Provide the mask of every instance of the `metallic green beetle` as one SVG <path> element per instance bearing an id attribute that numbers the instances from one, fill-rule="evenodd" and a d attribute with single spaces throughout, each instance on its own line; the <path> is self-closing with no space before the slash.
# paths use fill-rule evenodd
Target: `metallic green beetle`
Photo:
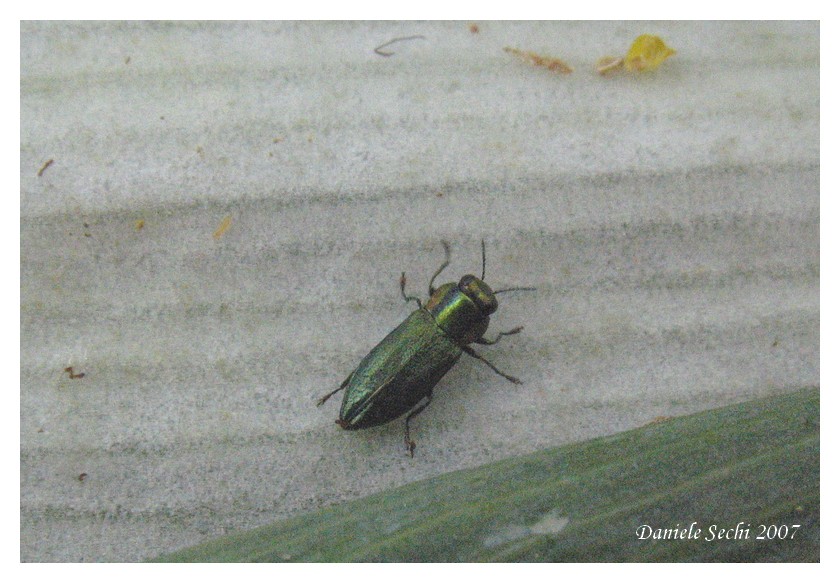
<path id="1" fill-rule="evenodd" d="M 416 444 L 410 439 L 409 422 L 431 402 L 433 388 L 464 352 L 488 365 L 497 373 L 513 383 L 520 384 L 520 380 L 502 372 L 470 347 L 471 343 L 490 345 L 497 343 L 504 336 L 519 333 L 522 327 L 499 333 L 494 340 L 483 338 L 489 324 L 489 316 L 498 309 L 497 294 L 517 290 L 532 290 L 536 288 L 511 288 L 494 291 L 484 282 L 485 246 L 482 240 L 482 278 L 465 274 L 458 283 L 446 283 L 435 289 L 433 280 L 449 265 L 450 251 L 448 244 L 444 241 L 445 261 L 432 276 L 429 286 L 429 299 L 424 307 L 420 299 L 405 293 L 405 272 L 400 279 L 401 295 L 407 301 L 415 301 L 419 307 L 371 351 L 337 389 L 322 397 L 317 404 L 321 405 L 337 392 L 346 389 L 337 423 L 342 429 L 357 430 L 387 423 L 406 413 L 404 443 L 412 458 Z M 425 403 L 418 405 L 425 398 Z"/>

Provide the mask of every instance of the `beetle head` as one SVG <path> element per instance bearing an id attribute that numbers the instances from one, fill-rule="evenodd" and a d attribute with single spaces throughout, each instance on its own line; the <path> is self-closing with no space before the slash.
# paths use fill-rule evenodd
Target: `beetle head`
<path id="1" fill-rule="evenodd" d="M 463 276 L 458 285 L 459 290 L 469 297 L 476 305 L 484 316 L 488 316 L 496 311 L 498 307 L 498 303 L 492 289 L 482 280 L 472 274 Z"/>

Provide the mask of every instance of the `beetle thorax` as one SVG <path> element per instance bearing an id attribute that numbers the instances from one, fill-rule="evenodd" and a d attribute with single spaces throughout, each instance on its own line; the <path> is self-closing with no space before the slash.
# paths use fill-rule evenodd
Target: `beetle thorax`
<path id="1" fill-rule="evenodd" d="M 432 295 L 425 307 L 431 314 L 440 328 L 451 338 L 461 345 L 472 343 L 483 335 L 489 324 L 489 317 L 496 309 L 498 305 L 490 287 L 476 276 L 466 275 L 457 284 L 453 282 L 441 285 Z"/>

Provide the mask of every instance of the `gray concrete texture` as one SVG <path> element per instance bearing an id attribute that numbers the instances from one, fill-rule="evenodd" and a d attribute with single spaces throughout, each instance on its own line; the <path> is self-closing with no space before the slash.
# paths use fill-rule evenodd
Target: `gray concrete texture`
<path id="1" fill-rule="evenodd" d="M 21 374 L 20 415 L 21 559 L 25 561 L 132 561 L 456 469 L 637 427 L 650 421 L 819 384 L 819 23 L 480 22 L 476 33 L 465 23 L 27 23 L 21 24 Z M 400 423 L 351 434 L 334 426 L 340 399 L 316 409 L 315 400 L 339 384 L 365 354 L 413 309 L 399 298 L 399 274 L 407 271 L 409 292 L 421 293 L 442 258 L 441 239 L 453 243 L 452 264 L 440 282 L 480 271 L 480 239 L 487 240 L 487 280 L 492 286 L 531 285 L 539 291 L 503 295 L 489 333 L 524 325 L 523 333 L 478 351 L 525 383 L 515 386 L 467 356 L 440 382 L 432 405 L 415 420 L 416 458 L 404 456 Z M 592 70 L 600 56 L 622 55 L 640 33 L 660 34 L 678 53 L 654 73 L 603 78 Z M 561 57 L 577 70 L 565 76 L 529 65 L 502 51 L 506 45 Z M 374 54 L 374 46 L 407 34 L 425 37 L 392 44 L 390 58 Z"/>

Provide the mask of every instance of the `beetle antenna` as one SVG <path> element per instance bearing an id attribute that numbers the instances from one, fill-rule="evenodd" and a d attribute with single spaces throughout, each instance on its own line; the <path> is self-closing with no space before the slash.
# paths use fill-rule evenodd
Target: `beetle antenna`
<path id="1" fill-rule="evenodd" d="M 535 291 L 538 289 L 534 287 L 515 287 L 511 288 L 507 288 L 500 290 L 493 290 L 494 295 L 497 294 L 514 291 Z"/>
<path id="2" fill-rule="evenodd" d="M 435 288 L 433 284 L 435 279 L 448 266 L 450 262 L 450 249 L 449 244 L 445 241 L 441 241 L 444 248 L 445 254 L 445 258 L 444 262 L 433 275 L 430 281 L 429 286 L 429 295 L 430 297 L 435 293 Z"/>
<path id="3" fill-rule="evenodd" d="M 485 248 L 485 243 L 484 239 L 481 240 L 482 252 L 482 271 L 481 280 L 484 281 L 485 277 L 485 265 L 486 261 Z"/>

